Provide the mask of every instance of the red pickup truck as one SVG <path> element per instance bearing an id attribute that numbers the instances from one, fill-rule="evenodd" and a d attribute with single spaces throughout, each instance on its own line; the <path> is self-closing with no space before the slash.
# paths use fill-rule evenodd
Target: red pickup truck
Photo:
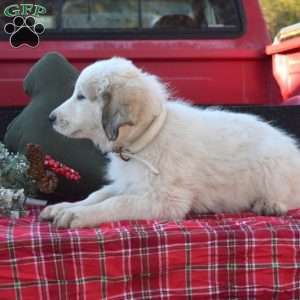
<path id="1" fill-rule="evenodd" d="M 271 42 L 258 0 L 192 0 L 188 1 L 176 0 L 167 1 L 163 0 L 139 1 L 135 0 L 117 1 L 57 1 L 38 1 L 46 10 L 36 8 L 31 10 L 22 8 L 10 0 L 1 2 L 0 7 L 3 11 L 10 5 L 10 14 L 3 15 L 0 21 L 1 28 L 13 20 L 12 16 L 42 13 L 36 18 L 47 30 L 40 36 L 40 45 L 34 49 L 25 45 L 14 49 L 9 42 L 9 35 L 3 31 L 0 32 L 0 107 L 23 107 L 28 101 L 23 91 L 22 82 L 24 77 L 34 63 L 49 51 L 59 51 L 72 63 L 80 69 L 94 61 L 114 56 L 123 56 L 131 59 L 148 71 L 156 74 L 169 84 L 176 95 L 191 100 L 196 104 L 281 104 L 285 100 L 300 93 L 300 37 L 266 48 Z M 274 69 L 276 77 L 282 88 L 282 95 L 273 75 L 271 54 L 274 56 Z"/>

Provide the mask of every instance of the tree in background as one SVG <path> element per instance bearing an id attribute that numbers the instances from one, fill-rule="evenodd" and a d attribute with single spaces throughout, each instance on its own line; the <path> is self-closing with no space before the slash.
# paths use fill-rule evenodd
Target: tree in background
<path id="1" fill-rule="evenodd" d="M 281 28 L 290 25 L 300 22 L 300 0 L 260 0 L 262 7 L 270 32 L 273 37 L 278 33 Z"/>

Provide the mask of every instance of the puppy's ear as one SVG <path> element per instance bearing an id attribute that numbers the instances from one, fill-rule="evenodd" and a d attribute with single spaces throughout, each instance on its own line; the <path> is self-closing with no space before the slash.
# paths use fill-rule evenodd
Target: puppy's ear
<path id="1" fill-rule="evenodd" d="M 126 93 L 122 96 L 115 93 L 111 90 L 107 90 L 102 93 L 102 98 L 104 102 L 104 105 L 102 113 L 102 125 L 106 135 L 109 140 L 112 141 L 116 141 L 119 135 L 119 131 L 120 127 L 127 125 L 133 125 L 134 123 L 132 119 L 132 116 L 130 107 L 131 103 L 124 100 L 126 96 Z"/>

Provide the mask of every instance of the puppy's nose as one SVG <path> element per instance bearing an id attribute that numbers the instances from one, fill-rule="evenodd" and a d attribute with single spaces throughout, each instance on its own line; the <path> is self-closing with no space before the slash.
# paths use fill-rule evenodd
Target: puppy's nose
<path id="1" fill-rule="evenodd" d="M 54 124 L 57 118 L 56 114 L 52 113 L 51 113 L 48 118 L 49 118 L 50 123 L 53 124 Z"/>

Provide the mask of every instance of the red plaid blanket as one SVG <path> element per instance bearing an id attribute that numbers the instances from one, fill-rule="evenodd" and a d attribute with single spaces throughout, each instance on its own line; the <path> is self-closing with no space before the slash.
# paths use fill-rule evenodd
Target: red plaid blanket
<path id="1" fill-rule="evenodd" d="M 190 219 L 180 222 L 139 221 L 106 223 L 94 229 L 68 230 L 55 228 L 48 223 L 38 221 L 36 212 L 32 212 L 31 216 L 14 221 L 7 218 L 0 218 L 0 300 L 39 299 L 45 300 L 66 299 L 84 299 L 88 300 L 99 299 L 226 299 L 275 299 L 300 300 L 300 210 L 291 212 L 286 217 L 257 217 L 252 214 L 195 216 Z"/>

